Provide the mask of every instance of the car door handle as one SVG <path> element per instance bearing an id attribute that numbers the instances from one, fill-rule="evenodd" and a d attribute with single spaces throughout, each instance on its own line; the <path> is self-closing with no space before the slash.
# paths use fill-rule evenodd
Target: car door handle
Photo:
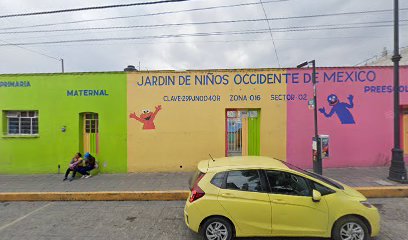
<path id="1" fill-rule="evenodd" d="M 282 199 L 273 199 L 272 202 L 274 203 L 276 203 L 281 204 L 286 202 Z"/>
<path id="2" fill-rule="evenodd" d="M 222 194 L 221 195 L 221 196 L 226 197 L 231 197 L 234 195 L 230 193 L 224 193 Z"/>

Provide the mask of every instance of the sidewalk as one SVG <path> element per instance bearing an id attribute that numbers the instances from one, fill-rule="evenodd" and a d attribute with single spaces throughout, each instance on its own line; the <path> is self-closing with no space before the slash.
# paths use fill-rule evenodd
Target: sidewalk
<path id="1" fill-rule="evenodd" d="M 100 174 L 87 179 L 77 179 L 71 182 L 67 181 L 63 182 L 63 174 L 29 175 L 0 175 L 0 193 L 9 192 L 86 192 L 127 191 L 167 191 L 180 190 L 184 191 L 188 190 L 188 182 L 193 173 L 185 172 L 178 172 L 176 173 L 140 173 L 118 174 Z M 402 185 L 387 179 L 388 173 L 388 167 L 372 167 L 368 168 L 348 168 L 324 169 L 324 175 L 339 181 L 353 187 L 373 187 L 400 186 Z"/>

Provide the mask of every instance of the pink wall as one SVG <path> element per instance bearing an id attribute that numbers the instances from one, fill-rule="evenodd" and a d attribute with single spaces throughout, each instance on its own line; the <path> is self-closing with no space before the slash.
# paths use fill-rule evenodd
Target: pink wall
<path id="1" fill-rule="evenodd" d="M 342 124 L 336 114 L 328 118 L 318 111 L 318 118 L 319 134 L 330 135 L 330 158 L 323 160 L 323 167 L 373 166 L 389 165 L 393 140 L 393 102 L 392 93 L 385 86 L 393 86 L 393 67 L 362 67 L 356 68 L 350 67 L 348 68 L 318 68 L 318 108 L 325 107 L 327 113 L 332 107 L 328 104 L 327 97 L 331 94 L 336 94 L 340 102 L 349 103 L 348 96 L 353 95 L 354 108 L 347 108 L 354 118 L 356 124 Z M 288 101 L 287 122 L 287 160 L 301 167 L 312 167 L 311 147 L 314 131 L 313 110 L 308 109 L 308 103 L 300 95 L 307 94 L 307 99 L 313 99 L 313 87 L 311 82 L 305 83 L 305 73 L 307 82 L 311 73 L 311 69 L 289 69 L 288 73 L 293 75 L 299 72 L 299 83 L 288 82 L 287 94 L 294 94 L 296 100 Z M 401 105 L 408 104 L 408 66 L 401 67 L 401 85 L 407 86 L 407 90 L 401 93 Z M 334 81 L 332 73 L 336 75 L 336 80 Z M 351 74 L 351 78 L 346 77 Z"/>

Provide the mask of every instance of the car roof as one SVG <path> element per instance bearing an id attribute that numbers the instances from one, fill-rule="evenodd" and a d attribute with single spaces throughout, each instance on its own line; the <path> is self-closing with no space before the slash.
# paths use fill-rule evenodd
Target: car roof
<path id="1" fill-rule="evenodd" d="M 215 171 L 222 171 L 234 169 L 247 169 L 251 168 L 264 169 L 289 169 L 282 161 L 274 158 L 259 156 L 236 156 L 232 157 L 228 157 L 220 158 L 205 160 L 201 161 L 198 165 L 199 170 L 202 172 L 206 172 L 214 170 Z"/>

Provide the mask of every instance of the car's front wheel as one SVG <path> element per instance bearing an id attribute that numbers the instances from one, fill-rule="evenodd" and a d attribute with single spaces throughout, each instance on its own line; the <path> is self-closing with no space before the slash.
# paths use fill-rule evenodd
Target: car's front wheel
<path id="1" fill-rule="evenodd" d="M 348 216 L 338 220 L 335 224 L 333 228 L 332 234 L 332 238 L 335 240 L 367 240 L 371 239 L 369 233 L 368 228 L 364 222 L 360 219 L 356 217 L 352 216 Z"/>
<path id="2" fill-rule="evenodd" d="M 201 234 L 204 240 L 229 240 L 233 239 L 233 230 L 232 226 L 230 222 L 223 218 L 218 217 L 214 217 L 209 219 L 203 224 L 201 231 Z"/>

